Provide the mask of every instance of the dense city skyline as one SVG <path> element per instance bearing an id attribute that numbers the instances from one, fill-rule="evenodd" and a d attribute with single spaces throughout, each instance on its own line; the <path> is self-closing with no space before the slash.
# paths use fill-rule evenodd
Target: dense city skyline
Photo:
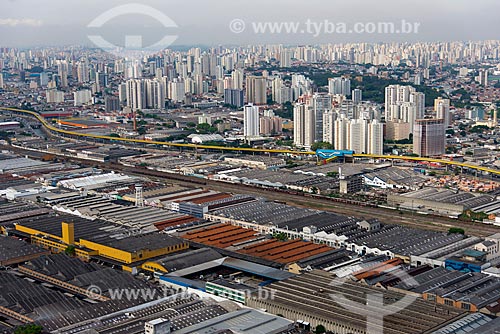
<path id="1" fill-rule="evenodd" d="M 132 3 L 122 0 L 2 0 L 0 18 L 0 334 L 431 334 L 499 334 L 500 322 L 500 52 L 499 0 L 345 1 L 249 0 L 149 0 Z"/>

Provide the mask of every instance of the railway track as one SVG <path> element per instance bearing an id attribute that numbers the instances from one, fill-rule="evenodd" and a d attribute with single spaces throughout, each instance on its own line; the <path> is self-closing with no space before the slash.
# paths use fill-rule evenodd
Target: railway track
<path id="1" fill-rule="evenodd" d="M 58 128 L 47 122 L 46 119 L 36 112 L 32 111 L 0 106 L 0 110 L 4 110 L 17 115 L 22 115 L 34 118 L 48 131 L 59 136 L 65 136 L 80 139 L 101 140 L 107 142 L 150 145 L 155 145 L 159 147 L 180 148 L 192 149 L 196 151 L 200 149 L 224 152 L 257 153 L 267 153 L 314 156 L 317 153 L 313 151 L 300 151 L 288 149 L 245 148 L 240 148 L 187 143 L 181 143 L 157 141 L 152 141 L 143 139 L 115 137 L 95 134 L 85 133 Z M 443 165 L 475 170 L 479 177 L 479 172 L 484 172 L 498 176 L 500 175 L 500 169 L 485 167 L 462 162 L 432 158 L 373 154 L 355 153 L 351 156 L 357 158 L 374 159 L 397 160 L 431 163 L 437 163 Z"/>
<path id="2" fill-rule="evenodd" d="M 219 181 L 210 180 L 189 176 L 168 173 L 152 170 L 146 168 L 125 166 L 117 163 L 109 162 L 105 163 L 58 155 L 54 155 L 61 159 L 87 166 L 96 166 L 102 169 L 118 171 L 132 175 L 148 177 L 163 182 L 189 187 L 202 187 L 216 191 L 245 194 L 264 197 L 270 200 L 282 202 L 304 208 L 322 210 L 334 213 L 365 219 L 376 218 L 385 223 L 402 225 L 414 228 L 445 232 L 451 227 L 463 228 L 467 234 L 483 237 L 500 232 L 500 228 L 493 225 L 460 221 L 456 219 L 452 219 L 445 217 L 406 212 L 377 207 L 372 207 L 365 204 L 339 203 L 335 199 L 316 197 L 307 197 L 300 193 L 272 190 L 246 185 L 233 184 Z M 39 152 L 27 150 L 9 146 L 3 148 L 12 150 L 17 153 L 40 159 L 43 154 Z"/>

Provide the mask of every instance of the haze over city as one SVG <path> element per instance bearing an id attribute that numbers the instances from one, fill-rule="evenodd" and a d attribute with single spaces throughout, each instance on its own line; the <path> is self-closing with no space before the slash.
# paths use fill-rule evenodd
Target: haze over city
<path id="1" fill-rule="evenodd" d="M 406 41 L 444 41 L 497 39 L 500 25 L 497 15 L 500 4 L 494 0 L 482 0 L 471 2 L 466 0 L 418 1 L 398 1 L 392 0 L 370 1 L 359 0 L 349 1 L 322 1 L 318 0 L 306 1 L 294 0 L 262 1 L 201 0 L 189 1 L 164 1 L 153 0 L 139 2 L 153 7 L 166 14 L 179 26 L 171 31 L 179 36 L 175 44 L 180 45 L 236 45 L 273 43 L 292 44 L 355 42 Z M 17 47 L 56 45 L 88 45 L 88 23 L 103 12 L 116 6 L 134 2 L 119 0 L 102 1 L 28 0 L 3 0 L 0 16 L 0 41 L 2 45 Z M 301 34 L 255 34 L 250 31 L 240 34 L 233 34 L 228 28 L 229 23 L 236 18 L 250 22 L 259 21 L 303 21 L 307 18 L 320 21 L 327 19 L 333 22 L 394 22 L 403 19 L 421 24 L 420 33 L 411 35 L 363 34 L 322 34 L 315 38 Z M 110 39 L 121 39 L 126 31 L 147 32 L 160 27 L 154 19 L 133 15 L 127 15 L 111 21 L 99 31 Z"/>

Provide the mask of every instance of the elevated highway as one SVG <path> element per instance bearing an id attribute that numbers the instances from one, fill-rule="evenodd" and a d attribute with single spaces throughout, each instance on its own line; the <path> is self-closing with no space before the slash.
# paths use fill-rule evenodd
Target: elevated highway
<path id="1" fill-rule="evenodd" d="M 178 143 L 162 141 L 153 141 L 141 139 L 127 138 L 123 138 L 110 136 L 91 134 L 86 134 L 59 128 L 46 121 L 46 119 L 36 112 L 14 108 L 0 107 L 0 110 L 8 111 L 34 117 L 49 131 L 53 133 L 85 139 L 105 140 L 115 142 L 135 143 L 140 144 L 182 148 L 215 150 L 239 152 L 271 153 L 295 155 L 308 155 L 310 156 L 318 154 L 314 151 L 305 151 L 281 149 L 245 148 L 208 145 L 202 145 L 186 143 Z M 399 160 L 421 162 L 436 163 L 463 168 L 471 169 L 482 172 L 489 173 L 495 175 L 500 175 L 500 169 L 496 169 L 463 162 L 432 158 L 404 156 L 390 155 L 382 155 L 354 153 L 352 156 L 356 158 L 382 159 L 391 160 Z"/>

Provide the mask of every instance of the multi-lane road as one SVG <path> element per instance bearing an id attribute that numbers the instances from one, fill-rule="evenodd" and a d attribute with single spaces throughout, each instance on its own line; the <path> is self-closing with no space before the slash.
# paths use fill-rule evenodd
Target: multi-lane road
<path id="1" fill-rule="evenodd" d="M 300 151 L 288 149 L 247 148 L 240 148 L 220 146 L 205 145 L 201 144 L 152 141 L 144 139 L 115 137 L 88 133 L 83 133 L 59 128 L 54 126 L 39 114 L 33 111 L 19 109 L 0 106 L 0 110 L 8 111 L 17 115 L 22 115 L 32 117 L 39 121 L 46 130 L 54 134 L 85 140 L 100 140 L 110 142 L 120 142 L 126 144 L 156 145 L 160 147 L 167 147 L 198 150 L 199 149 L 223 152 L 267 153 L 272 154 L 305 155 L 316 155 L 315 151 Z M 354 158 L 398 160 L 411 161 L 429 163 L 435 163 L 443 165 L 475 170 L 477 173 L 482 172 L 497 176 L 500 175 L 500 169 L 487 166 L 482 166 L 458 161 L 421 157 L 371 154 L 357 153 L 353 153 Z"/>

